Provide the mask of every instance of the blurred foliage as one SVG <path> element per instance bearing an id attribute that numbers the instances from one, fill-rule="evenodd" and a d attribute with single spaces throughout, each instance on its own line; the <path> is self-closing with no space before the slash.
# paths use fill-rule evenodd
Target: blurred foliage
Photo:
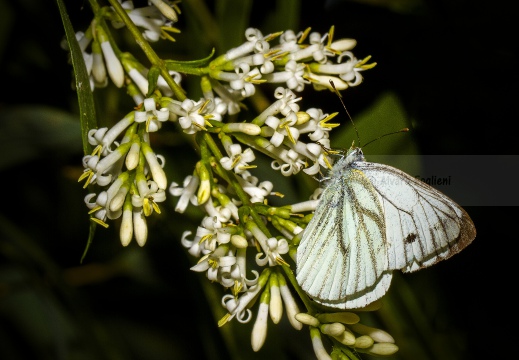
<path id="1" fill-rule="evenodd" d="M 307 328 L 297 333 L 284 318 L 280 325 L 270 326 L 266 344 L 257 354 L 250 349 L 250 325 L 233 322 L 219 329 L 215 323 L 223 314 L 220 286 L 211 286 L 203 276 L 189 271 L 192 261 L 178 242 L 184 229 L 195 230 L 201 215 L 194 208 L 181 215 L 174 212 L 175 199 L 170 197 L 160 216 L 151 217 L 149 242 L 141 250 L 134 242 L 127 248 L 121 248 L 115 225 L 98 231 L 82 266 L 79 261 L 87 240 L 89 222 L 83 199 L 87 192 L 76 181 L 81 172 L 82 147 L 77 96 L 73 88 L 72 68 L 60 43 L 65 35 L 57 6 L 50 2 L 12 1 L 0 0 L 0 67 L 3 90 L 0 105 L 0 168 L 5 201 L 0 216 L 0 358 L 5 359 L 265 359 L 314 359 Z M 241 43 L 243 31 L 248 25 L 260 28 L 265 33 L 287 29 L 301 30 L 309 26 L 323 33 L 335 24 L 337 37 L 351 37 L 358 40 L 358 57 L 372 55 L 378 66 L 365 74 L 365 84 L 344 92 L 344 101 L 364 142 L 407 126 L 412 132 L 388 136 L 368 146 L 366 155 L 430 153 L 447 154 L 515 153 L 515 132 L 507 130 L 512 105 L 517 100 L 517 57 L 517 40 L 510 41 L 513 12 L 504 3 L 476 1 L 375 1 L 371 0 L 307 2 L 301 1 L 184 0 L 181 4 L 180 33 L 175 44 L 163 43 L 158 47 L 159 56 L 194 60 L 208 55 L 213 47 L 219 52 Z M 473 245 L 444 264 L 413 274 L 396 274 L 382 310 L 363 321 L 384 328 L 394 335 L 400 350 L 391 360 L 499 358 L 499 350 L 512 344 L 511 334 L 500 330 L 501 322 L 514 326 L 509 314 L 494 315 L 489 329 L 488 306 L 497 303 L 510 311 L 509 289 L 495 287 L 496 278 L 506 282 L 512 276 L 513 252 L 501 248 L 514 232 L 516 213 L 508 209 L 468 208 L 479 234 Z M 181 182 L 192 170 L 197 151 L 184 137 L 173 131 L 163 131 L 152 140 L 165 154 L 169 181 Z M 357 138 L 337 97 L 329 92 L 304 91 L 304 107 L 318 106 L 329 112 L 339 111 L 343 130 L 331 143 L 337 147 L 347 147 Z M 133 105 L 112 86 L 95 92 L 98 122 L 104 127 L 119 120 Z M 303 175 L 291 182 L 275 174 L 275 189 L 287 195 L 284 201 L 307 198 L 317 183 Z M 76 31 L 85 29 L 92 16 L 86 1 L 64 1 Z M 195 98 L 199 87 L 196 78 L 188 79 L 187 89 Z M 264 91 L 249 108 L 260 108 L 271 92 Z M 140 53 L 134 42 L 128 41 L 128 50 Z M 268 163 L 260 158 L 257 162 L 265 169 Z M 505 87 L 497 82 L 506 78 Z"/>

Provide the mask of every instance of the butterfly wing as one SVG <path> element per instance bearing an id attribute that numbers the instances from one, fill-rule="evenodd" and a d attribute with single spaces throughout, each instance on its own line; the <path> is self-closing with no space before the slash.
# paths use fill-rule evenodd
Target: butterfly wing
<path id="1" fill-rule="evenodd" d="M 476 231 L 473 223 L 468 214 L 456 203 L 444 194 L 423 182 L 418 180 L 402 171 L 387 165 L 362 161 L 353 163 L 352 167 L 362 171 L 370 180 L 379 196 L 383 208 L 387 242 L 388 265 L 389 269 L 400 269 L 405 272 L 412 272 L 434 264 L 439 261 L 450 257 L 460 251 L 473 241 L 476 235 Z"/>
<path id="2" fill-rule="evenodd" d="M 305 292 L 318 303 L 342 309 L 363 307 L 384 295 L 389 287 L 391 280 L 391 273 L 388 269 L 388 261 L 383 207 L 378 194 L 366 176 L 360 171 L 346 168 L 338 175 L 333 177 L 324 190 L 319 205 L 304 232 L 297 251 L 297 281 Z"/>

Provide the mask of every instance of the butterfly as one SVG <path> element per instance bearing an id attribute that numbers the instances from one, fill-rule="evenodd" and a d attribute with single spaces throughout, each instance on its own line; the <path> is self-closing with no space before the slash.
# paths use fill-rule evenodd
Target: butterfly
<path id="1" fill-rule="evenodd" d="M 296 279 L 301 288 L 317 303 L 338 309 L 352 309 L 364 307 L 385 295 L 389 288 L 393 270 L 401 270 L 405 273 L 413 272 L 432 265 L 461 251 L 475 239 L 476 231 L 473 222 L 465 210 L 440 191 L 396 168 L 378 163 L 366 162 L 361 148 L 352 146 L 348 151 L 331 169 L 315 212 L 303 233 L 297 251 Z"/>

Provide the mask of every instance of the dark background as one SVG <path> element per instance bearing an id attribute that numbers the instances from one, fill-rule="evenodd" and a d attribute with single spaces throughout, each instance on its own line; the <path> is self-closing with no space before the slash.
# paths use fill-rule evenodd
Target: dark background
<path id="1" fill-rule="evenodd" d="M 178 237 L 195 215 L 181 216 L 173 213 L 174 199 L 170 199 L 150 234 L 147 245 L 141 249 L 134 244 L 122 249 L 114 226 L 107 230 L 99 229 L 83 264 L 78 263 L 85 246 L 89 220 L 82 200 L 86 193 L 76 181 L 80 173 L 82 152 L 77 116 L 77 98 L 72 89 L 72 69 L 60 45 L 64 32 L 55 2 L 0 2 L 0 77 L 3 89 L 0 104 L 0 173 L 4 199 L 0 221 L 0 357 L 7 359 L 103 359 L 238 358 L 236 351 L 250 358 L 250 327 L 238 324 L 218 329 L 216 323 L 223 313 L 214 316 L 205 298 L 212 295 L 217 303 L 221 296 L 205 284 L 204 276 L 187 271 L 192 261 L 179 244 Z M 345 101 L 353 118 L 370 107 L 383 92 L 397 94 L 411 122 L 412 137 L 422 155 L 517 155 L 517 40 L 514 35 L 515 14 L 509 1 L 328 1 L 302 2 L 298 30 L 309 26 L 324 34 L 333 23 L 337 38 L 350 37 L 359 41 L 354 53 L 359 57 L 371 55 L 378 65 L 366 73 L 363 85 L 345 92 Z M 466 208 L 479 232 L 473 244 L 450 260 L 415 274 L 397 276 L 388 296 L 388 310 L 378 320 L 385 329 L 394 329 L 403 359 L 446 359 L 501 358 L 514 343 L 515 312 L 517 207 L 474 206 Z M 260 358 L 313 358 L 308 335 L 270 325 L 266 346 L 256 356 Z M 516 172 L 503 172 L 489 161 L 479 164 L 479 176 L 488 179 L 488 192 L 517 193 L 517 188 L 500 189 L 500 178 L 516 177 Z M 190 172 L 195 152 L 174 140 L 160 138 L 164 145 L 171 145 L 172 154 L 188 154 L 169 178 L 179 181 Z M 253 1 L 249 25 L 260 27 L 280 5 L 274 1 Z M 90 19 L 87 2 L 68 2 L 67 6 L 76 27 L 83 30 Z M 114 121 L 121 117 L 116 103 L 105 102 L 101 121 Z M 313 98 L 324 109 L 337 107 L 337 97 L 324 91 Z M 410 288 L 413 301 L 401 300 Z"/>

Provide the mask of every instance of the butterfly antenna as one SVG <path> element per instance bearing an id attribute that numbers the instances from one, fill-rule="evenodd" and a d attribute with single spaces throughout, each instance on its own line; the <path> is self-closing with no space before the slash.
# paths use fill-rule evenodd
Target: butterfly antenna
<path id="1" fill-rule="evenodd" d="M 409 131 L 409 128 L 403 128 L 403 129 L 382 135 L 370 141 L 366 144 L 365 143 L 364 148 L 368 145 L 386 136 Z"/>
<path id="2" fill-rule="evenodd" d="M 338 97 L 344 109 L 354 128 L 356 133 L 359 145 L 359 147 L 361 147 L 361 143 L 359 134 L 357 129 L 354 123 L 352 118 L 349 113 L 342 99 L 342 95 L 340 93 L 336 88 L 332 80 L 329 81 L 334 91 Z"/>

